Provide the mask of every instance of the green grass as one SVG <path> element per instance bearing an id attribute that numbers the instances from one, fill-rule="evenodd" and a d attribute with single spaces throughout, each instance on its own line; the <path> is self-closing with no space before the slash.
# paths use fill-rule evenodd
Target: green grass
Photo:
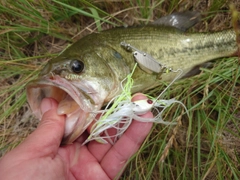
<path id="1" fill-rule="evenodd" d="M 55 1 L 39 0 L 41 1 L 21 0 L 19 1 L 0 2 L 0 84 L 0 151 L 2 155 L 20 143 L 28 134 L 34 130 L 38 122 L 31 114 L 26 103 L 25 85 L 30 81 L 36 78 L 40 70 L 48 60 L 54 57 L 71 44 L 87 34 L 93 32 L 124 25 L 146 24 L 157 18 L 175 11 L 198 10 L 203 13 L 203 21 L 194 27 L 191 31 L 215 31 L 231 27 L 231 18 L 228 5 L 225 1 L 212 0 L 207 3 L 203 0 L 187 1 L 166 1 L 160 0 L 146 1 L 142 0 L 110 1 L 79 1 L 75 0 Z M 178 124 L 175 128 L 156 124 L 139 151 L 131 160 L 121 179 L 239 179 L 240 150 L 240 125 L 239 121 L 240 111 L 240 76 L 239 59 L 235 56 L 214 61 L 214 69 L 202 69 L 201 74 L 187 79 L 180 80 L 168 89 L 164 96 L 165 100 L 174 97 L 185 104 L 189 113 L 188 118 L 181 106 L 174 105 L 163 115 L 166 120 L 178 120 Z M 149 94 L 157 96 L 162 87 L 151 90 Z M 232 1 L 238 9 L 240 2 Z"/>
<path id="2" fill-rule="evenodd" d="M 182 124 L 177 129 L 176 135 L 174 138 L 174 142 L 164 162 L 158 162 L 164 153 L 164 149 L 170 138 L 173 134 L 173 128 L 157 125 L 153 128 L 153 132 L 137 155 L 134 164 L 129 165 L 131 170 L 132 177 L 137 177 L 140 173 L 142 178 L 151 179 L 155 173 L 157 173 L 155 178 L 160 177 L 163 179 L 203 179 L 208 176 L 214 179 L 230 179 L 234 177 L 240 177 L 239 168 L 239 162 L 237 153 L 239 145 L 239 118 L 235 117 L 236 113 L 239 113 L 239 95 L 235 97 L 236 90 L 236 86 L 240 81 L 240 70 L 238 62 L 238 58 L 227 58 L 221 60 L 212 70 L 204 69 L 202 74 L 185 80 L 181 80 L 171 87 L 169 94 L 164 98 L 170 98 L 175 95 L 183 101 L 189 110 L 190 117 L 182 117 Z M 173 107 L 165 118 L 167 120 L 181 117 L 182 108 Z M 144 162 L 148 164 L 143 167 Z M 231 172 L 229 175 L 227 171 Z M 129 176 L 127 173 L 126 178 Z"/>

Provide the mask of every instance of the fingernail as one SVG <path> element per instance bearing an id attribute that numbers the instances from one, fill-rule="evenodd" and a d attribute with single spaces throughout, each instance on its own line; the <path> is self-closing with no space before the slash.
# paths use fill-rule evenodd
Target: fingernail
<path id="1" fill-rule="evenodd" d="M 133 95 L 131 101 L 143 100 L 148 99 L 144 94 L 140 93 L 137 93 Z"/>
<path id="2" fill-rule="evenodd" d="M 140 92 L 134 94 L 133 93 L 132 98 L 136 96 L 143 95 L 143 93 L 138 93 Z"/>
<path id="3" fill-rule="evenodd" d="M 43 114 L 49 110 L 52 109 L 53 105 L 51 99 L 46 98 L 42 100 L 40 108 L 41 108 L 41 110 L 42 114 Z"/>

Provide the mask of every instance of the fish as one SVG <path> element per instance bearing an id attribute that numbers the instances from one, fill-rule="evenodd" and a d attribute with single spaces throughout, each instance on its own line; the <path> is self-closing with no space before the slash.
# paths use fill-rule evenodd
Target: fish
<path id="1" fill-rule="evenodd" d="M 171 82 L 176 76 L 173 70 L 181 69 L 182 72 L 181 77 L 186 76 L 196 67 L 211 60 L 234 55 L 238 50 L 236 39 L 236 33 L 231 29 L 218 32 L 208 33 L 188 33 L 185 30 L 193 26 L 199 19 L 199 15 L 189 13 L 177 13 L 163 17 L 161 22 L 161 20 L 154 24 L 142 26 L 115 28 L 96 33 L 89 34 L 73 44 L 57 57 L 50 60 L 39 74 L 39 78 L 29 83 L 26 88 L 28 102 L 33 113 L 37 118 L 41 119 L 40 105 L 43 98 L 49 97 L 53 98 L 59 103 L 57 111 L 58 115 L 66 115 L 65 133 L 61 144 L 71 144 L 83 133 L 96 117 L 96 113 L 113 98 L 120 94 L 122 90 L 121 84 L 124 78 L 131 73 L 136 63 L 136 59 L 133 51 L 146 55 L 158 63 L 154 66 L 159 66 L 159 72 L 152 71 L 151 69 L 144 67 L 144 63 L 136 67 L 132 76 L 134 83 L 131 93 L 142 92 L 158 86 L 164 82 Z M 167 73 L 163 67 L 168 67 L 171 71 Z M 128 46 L 123 46 L 123 44 L 128 44 Z"/>

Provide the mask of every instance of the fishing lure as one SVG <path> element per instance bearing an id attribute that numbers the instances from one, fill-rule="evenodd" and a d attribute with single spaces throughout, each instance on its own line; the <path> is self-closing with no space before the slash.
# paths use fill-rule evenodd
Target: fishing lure
<path id="1" fill-rule="evenodd" d="M 160 98 L 167 89 L 181 76 L 182 72 L 180 69 L 173 71 L 172 69 L 160 64 L 156 61 L 151 56 L 124 42 L 120 44 L 129 50 L 134 50 L 133 55 L 135 58 L 137 63 L 135 65 L 132 72 L 121 82 L 122 93 L 111 100 L 105 108 L 105 109 L 96 113 L 101 113 L 99 119 L 95 121 L 94 125 L 91 128 L 89 136 L 83 144 L 84 144 L 90 141 L 95 140 L 101 143 L 109 143 L 114 144 L 128 128 L 133 120 L 144 122 L 152 122 L 159 123 L 167 125 L 176 125 L 176 122 L 169 122 L 163 120 L 162 115 L 166 108 L 170 106 L 175 103 L 179 103 L 187 110 L 184 104 L 177 100 L 173 99 L 165 100 Z M 135 69 L 139 63 L 142 68 L 155 72 L 159 73 L 163 72 L 178 72 L 175 78 L 165 89 L 160 95 L 156 98 L 146 95 L 149 98 L 144 100 L 139 100 L 132 102 L 131 89 L 133 85 L 133 81 L 132 76 Z M 157 111 L 157 115 L 152 118 L 145 118 L 140 116 L 151 110 Z M 115 134 L 109 134 L 108 131 L 110 129 L 114 129 Z"/>

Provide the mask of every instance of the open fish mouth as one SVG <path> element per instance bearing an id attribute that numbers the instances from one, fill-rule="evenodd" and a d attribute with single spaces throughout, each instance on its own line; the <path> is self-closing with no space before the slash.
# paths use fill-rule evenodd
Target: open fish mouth
<path id="1" fill-rule="evenodd" d="M 28 102 L 34 115 L 41 120 L 42 114 L 40 110 L 40 106 L 42 99 L 49 97 L 55 99 L 59 103 L 58 106 L 57 113 L 60 115 L 66 115 L 65 132 L 62 142 L 62 144 L 67 144 L 71 143 L 79 137 L 86 129 L 95 117 L 97 113 L 93 113 L 100 109 L 102 104 L 95 104 L 94 100 L 84 91 L 87 89 L 80 90 L 67 80 L 56 75 L 50 78 L 45 78 L 30 82 L 27 86 L 27 96 Z"/>

